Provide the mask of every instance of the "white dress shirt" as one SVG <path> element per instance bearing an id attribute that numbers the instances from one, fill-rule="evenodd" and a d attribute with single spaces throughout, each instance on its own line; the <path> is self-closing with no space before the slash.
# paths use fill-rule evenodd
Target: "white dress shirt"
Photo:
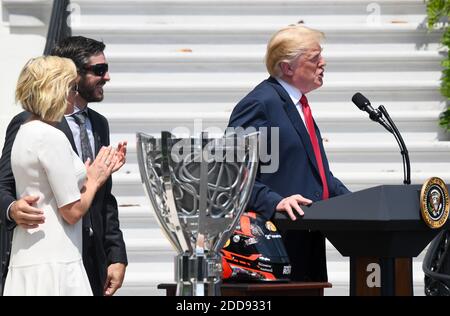
<path id="1" fill-rule="evenodd" d="M 293 103 L 296 107 L 305 126 L 306 128 L 306 125 L 303 111 L 302 109 L 302 105 L 300 104 L 300 100 L 303 94 L 300 91 L 300 90 L 286 82 L 280 78 L 275 78 L 286 91 L 290 97 Z"/>
<path id="2" fill-rule="evenodd" d="M 78 112 L 83 111 L 76 105 L 75 104 L 73 113 L 64 116 L 71 130 L 77 151 L 78 155 L 81 157 L 82 150 L 81 149 L 80 127 L 76 122 L 73 116 L 72 115 Z M 95 160 L 95 145 L 93 133 L 92 125 L 88 116 L 86 120 L 86 127 L 90 145 L 91 145 L 91 149 Z M 88 107 L 85 111 L 89 111 Z"/>

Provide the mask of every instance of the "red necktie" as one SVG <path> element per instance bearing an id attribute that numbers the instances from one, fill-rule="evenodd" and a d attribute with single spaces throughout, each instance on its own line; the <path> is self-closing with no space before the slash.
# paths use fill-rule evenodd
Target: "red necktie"
<path id="1" fill-rule="evenodd" d="M 319 145 L 315 130 L 313 119 L 310 107 L 307 99 L 305 95 L 302 95 L 300 102 L 302 104 L 302 108 L 303 112 L 310 138 L 313 148 L 315 156 L 322 182 L 323 188 L 323 199 L 328 199 L 329 195 L 328 187 L 324 168 L 322 159 Z"/>

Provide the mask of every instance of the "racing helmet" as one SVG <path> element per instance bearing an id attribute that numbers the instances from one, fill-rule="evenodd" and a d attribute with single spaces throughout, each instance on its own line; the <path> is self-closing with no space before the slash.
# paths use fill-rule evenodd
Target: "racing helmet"
<path id="1" fill-rule="evenodd" d="M 247 212 L 242 214 L 234 232 L 230 237 L 221 251 L 222 257 L 222 279 L 229 281 L 241 282 L 254 281 L 288 281 L 291 273 L 291 265 L 280 234 L 274 224 L 256 213 L 252 212 Z"/>

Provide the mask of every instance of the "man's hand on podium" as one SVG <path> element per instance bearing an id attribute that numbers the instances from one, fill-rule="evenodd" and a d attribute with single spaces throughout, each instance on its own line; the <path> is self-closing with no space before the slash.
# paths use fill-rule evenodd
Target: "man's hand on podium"
<path id="1" fill-rule="evenodd" d="M 297 194 L 285 198 L 280 201 L 276 207 L 276 211 L 281 212 L 286 212 L 293 221 L 297 219 L 295 215 L 295 211 L 299 216 L 304 216 L 304 212 L 301 208 L 300 205 L 309 205 L 313 202 L 312 201 L 308 199 L 303 197 L 302 195 Z"/>

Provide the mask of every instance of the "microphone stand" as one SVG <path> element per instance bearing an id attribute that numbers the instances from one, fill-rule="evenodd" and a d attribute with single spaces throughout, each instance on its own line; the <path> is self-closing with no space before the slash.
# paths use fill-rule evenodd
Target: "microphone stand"
<path id="1" fill-rule="evenodd" d="M 381 113 L 381 114 L 385 116 L 389 124 L 389 126 L 382 124 L 389 132 L 393 134 L 400 148 L 403 160 L 404 179 L 403 184 L 407 185 L 411 184 L 410 175 L 411 171 L 410 170 L 410 165 L 409 154 L 405 144 L 401 135 L 396 126 L 383 105 L 379 105 L 378 109 Z M 378 121 L 381 123 L 383 120 Z"/>

